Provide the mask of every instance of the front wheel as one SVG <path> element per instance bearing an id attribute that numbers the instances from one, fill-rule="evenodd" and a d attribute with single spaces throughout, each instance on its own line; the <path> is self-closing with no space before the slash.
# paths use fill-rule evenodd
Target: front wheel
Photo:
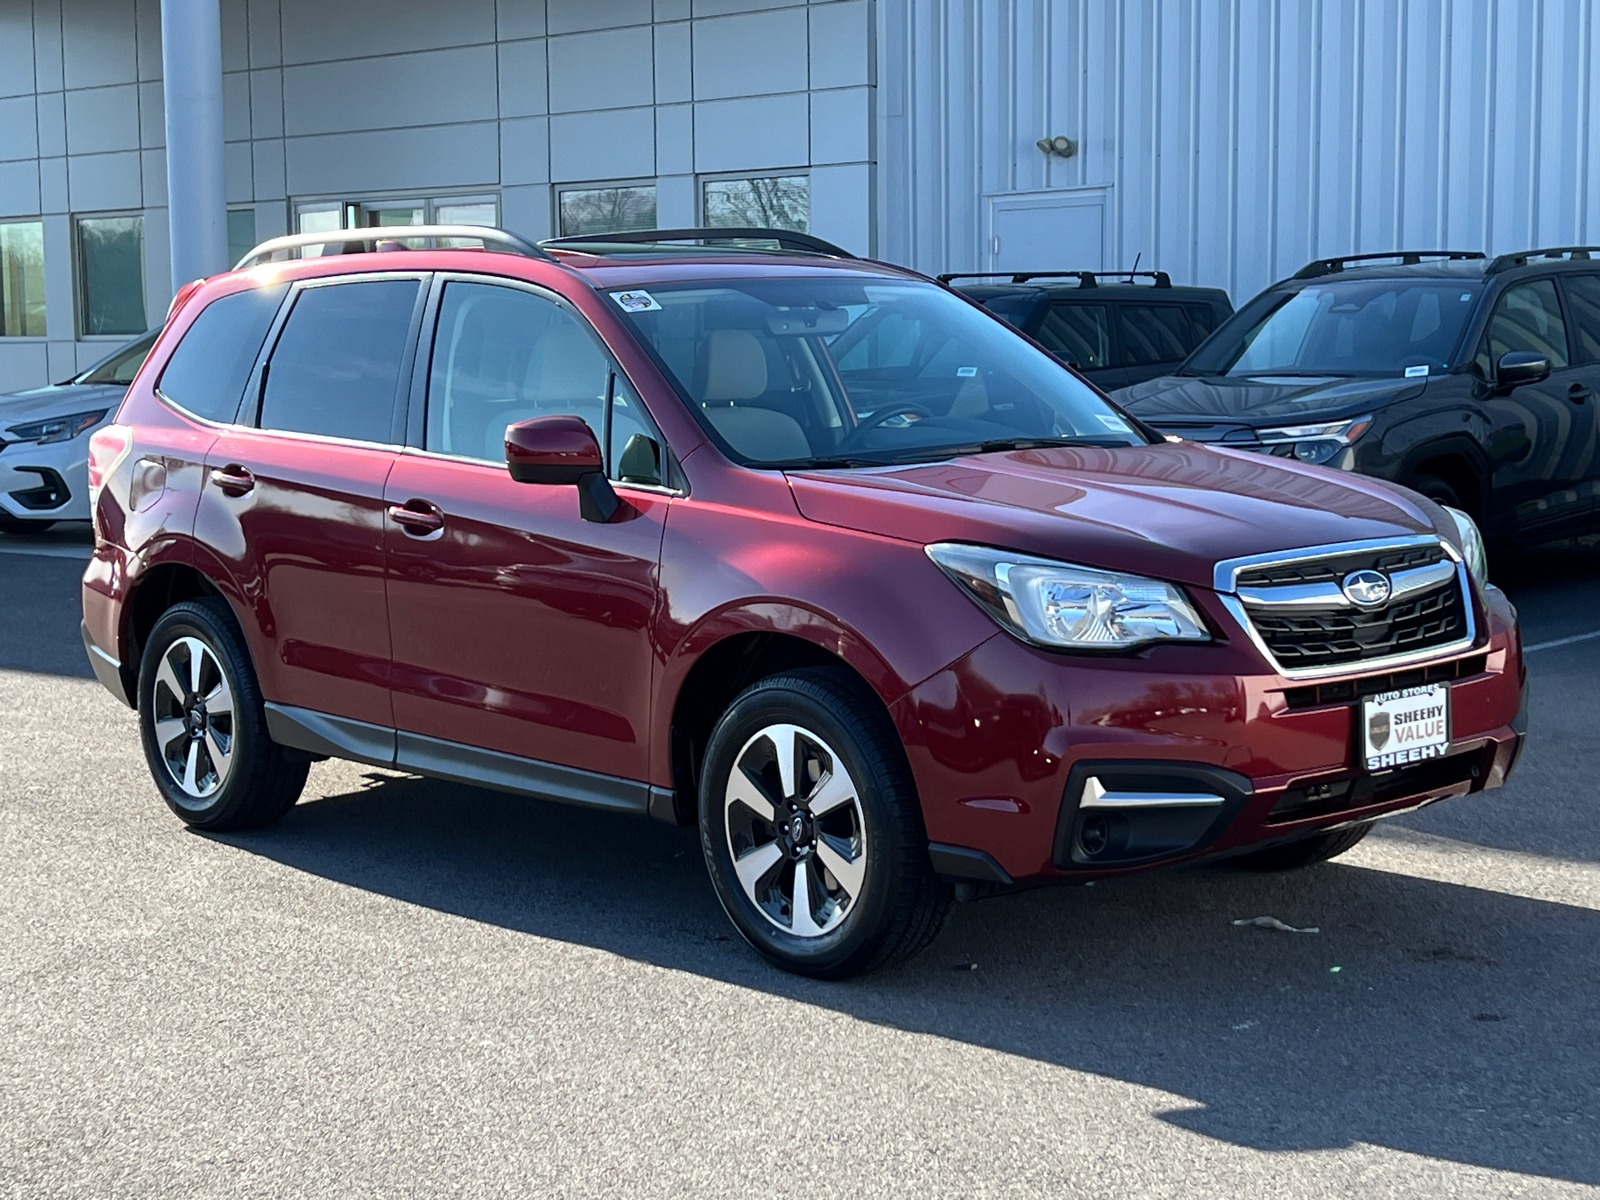
<path id="1" fill-rule="evenodd" d="M 295 758 L 268 737 L 262 698 L 248 654 L 225 602 L 215 596 L 178 604 L 164 613 L 151 631 L 142 657 L 137 696 L 142 741 L 148 764 L 161 795 L 173 812 L 188 825 L 213 832 L 269 824 L 292 807 L 304 786 L 310 763 Z"/>
<path id="2" fill-rule="evenodd" d="M 863 688 L 842 672 L 823 668 L 792 672 L 757 682 L 736 698 L 713 731 L 702 772 L 699 820 L 702 848 L 719 901 L 743 937 L 760 953 L 786 970 L 822 978 L 844 978 L 914 954 L 934 939 L 948 911 L 952 892 L 932 871 L 919 805 L 902 748 L 891 725 Z"/>

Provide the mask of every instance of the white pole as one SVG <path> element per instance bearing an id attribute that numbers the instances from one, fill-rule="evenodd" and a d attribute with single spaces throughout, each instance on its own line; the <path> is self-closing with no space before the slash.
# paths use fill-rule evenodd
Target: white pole
<path id="1" fill-rule="evenodd" d="M 161 0 L 161 11 L 167 174 L 172 280 L 173 292 L 192 280 L 228 269 L 224 150 L 221 40 L 219 0 Z"/>

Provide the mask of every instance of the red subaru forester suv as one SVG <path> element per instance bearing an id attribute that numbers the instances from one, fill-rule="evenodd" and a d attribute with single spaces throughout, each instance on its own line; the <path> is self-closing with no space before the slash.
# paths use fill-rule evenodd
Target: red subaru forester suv
<path id="1" fill-rule="evenodd" d="M 1048 881 L 1075 882 L 1225 854 L 1274 868 L 1318 862 L 1352 847 L 1377 818 L 1503 783 L 1523 742 L 1525 675 L 1514 608 L 1487 577 L 1473 520 L 1394 485 L 1253 453 L 1160 438 L 983 308 L 916 274 L 777 231 L 670 231 L 532 244 L 498 230 L 349 231 L 317 258 L 312 234 L 265 243 L 235 271 L 185 287 L 113 424 L 93 436 L 91 474 L 98 545 L 83 584 L 85 646 L 102 683 L 135 708 L 155 786 L 183 822 L 214 831 L 272 822 L 295 804 L 312 761 L 331 756 L 697 826 L 713 886 L 739 933 L 783 968 L 837 978 L 912 954 L 935 937 L 953 897 Z"/>

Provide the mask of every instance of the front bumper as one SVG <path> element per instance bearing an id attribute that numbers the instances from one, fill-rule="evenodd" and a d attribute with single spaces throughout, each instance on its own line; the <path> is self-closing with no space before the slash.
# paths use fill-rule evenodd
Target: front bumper
<path id="1" fill-rule="evenodd" d="M 0 449 L 0 514 L 19 520 L 61 521 L 89 519 L 87 455 L 89 437 L 86 433 L 69 441 L 42 445 L 35 443 L 11 443 Z"/>
<path id="2" fill-rule="evenodd" d="M 916 778 L 936 865 L 946 875 L 992 881 L 1089 878 L 1233 853 L 1411 809 L 1441 799 L 1501 785 L 1513 767 L 1525 732 L 1525 673 L 1514 611 L 1502 593 L 1490 587 L 1484 598 L 1480 635 L 1473 647 L 1412 669 L 1451 679 L 1453 739 L 1447 756 L 1373 775 L 1358 767 L 1355 746 L 1357 702 L 1308 703 L 1304 685 L 1273 672 L 1244 640 L 1201 646 L 1165 645 L 1127 659 L 1054 655 L 998 634 L 902 698 L 892 709 Z M 1216 804 L 1083 804 L 1089 778 L 1100 791 L 1130 796 L 1216 797 Z M 1352 672 L 1341 679 L 1379 679 L 1410 687 L 1409 672 Z M 1090 846 L 1121 837 L 1121 851 L 1108 857 L 1083 852 L 1086 827 Z"/>

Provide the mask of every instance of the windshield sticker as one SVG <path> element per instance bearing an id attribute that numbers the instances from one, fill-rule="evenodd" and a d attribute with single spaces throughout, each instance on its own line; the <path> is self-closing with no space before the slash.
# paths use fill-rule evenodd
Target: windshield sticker
<path id="1" fill-rule="evenodd" d="M 1129 432 L 1129 427 L 1121 418 L 1113 414 L 1096 414 L 1101 423 L 1108 429 L 1114 432 L 1121 433 Z"/>
<path id="2" fill-rule="evenodd" d="M 962 366 L 957 369 L 956 374 L 958 378 L 973 378 L 977 376 L 979 370 L 974 366 Z"/>
<path id="3" fill-rule="evenodd" d="M 1405 368 L 1404 374 L 1405 378 L 1424 377 L 1429 374 L 1429 367 L 1426 365 L 1410 366 Z"/>
<path id="4" fill-rule="evenodd" d="M 637 290 L 612 293 L 613 297 L 623 310 L 630 313 L 640 312 L 661 311 L 662 307 L 648 291 Z"/>
<path id="5" fill-rule="evenodd" d="M 1471 299 L 1472 294 L 1469 292 L 1467 293 L 1462 293 L 1459 298 L 1459 302 L 1465 302 Z"/>

